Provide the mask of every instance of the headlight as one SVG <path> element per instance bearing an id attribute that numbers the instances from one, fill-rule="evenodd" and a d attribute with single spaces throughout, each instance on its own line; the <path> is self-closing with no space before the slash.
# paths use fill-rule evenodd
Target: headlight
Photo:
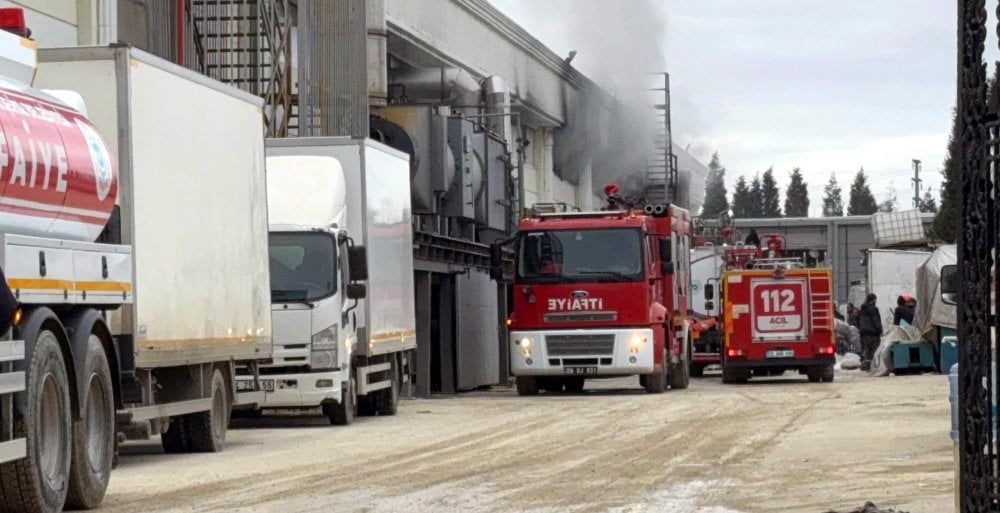
<path id="1" fill-rule="evenodd" d="M 515 340 L 515 345 L 520 346 L 523 356 L 527 358 L 531 356 L 531 346 L 532 342 L 530 338 L 524 337 L 519 339 Z"/>
<path id="2" fill-rule="evenodd" d="M 335 325 L 312 336 L 312 350 L 316 351 L 327 350 L 331 350 L 336 351 L 338 344 L 338 327 Z"/>
<path id="3" fill-rule="evenodd" d="M 639 334 L 635 334 L 630 337 L 629 342 L 629 352 L 632 354 L 637 354 L 647 342 L 646 337 Z"/>
<path id="4" fill-rule="evenodd" d="M 336 367 L 336 351 L 315 351 L 311 352 L 310 365 L 311 369 L 330 369 Z"/>

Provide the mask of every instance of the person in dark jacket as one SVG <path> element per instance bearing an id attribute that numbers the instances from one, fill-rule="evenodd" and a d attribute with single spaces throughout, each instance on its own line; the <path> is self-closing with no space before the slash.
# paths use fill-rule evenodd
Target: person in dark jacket
<path id="1" fill-rule="evenodd" d="M 915 300 L 907 294 L 902 294 L 897 299 L 897 306 L 894 312 L 893 324 L 899 326 L 905 321 L 905 325 L 913 325 L 915 313 Z"/>
<path id="2" fill-rule="evenodd" d="M 852 303 L 847 303 L 847 323 L 856 328 L 857 328 L 858 324 L 858 317 L 861 311 Z"/>
<path id="3" fill-rule="evenodd" d="M 0 269 L 0 337 L 5 336 L 11 327 L 14 315 L 18 307 L 18 303 L 8 284 L 2 269 Z"/>
<path id="4" fill-rule="evenodd" d="M 883 330 L 881 320 L 881 314 L 876 304 L 877 295 L 869 293 L 865 302 L 861 307 L 858 317 L 858 329 L 861 337 L 862 353 L 861 358 L 862 370 L 870 370 L 871 364 L 875 351 L 878 347 Z"/>
<path id="5" fill-rule="evenodd" d="M 745 244 L 748 246 L 760 247 L 761 242 L 756 230 L 751 228 L 748 235 L 745 240 Z"/>

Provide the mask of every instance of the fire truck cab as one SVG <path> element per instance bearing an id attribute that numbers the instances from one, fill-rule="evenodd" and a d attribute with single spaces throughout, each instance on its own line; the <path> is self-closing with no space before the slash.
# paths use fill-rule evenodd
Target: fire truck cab
<path id="1" fill-rule="evenodd" d="M 640 383 L 649 393 L 661 393 L 667 388 L 682 389 L 688 387 L 691 352 L 688 307 L 690 289 L 689 274 L 689 213 L 672 205 L 625 208 L 594 212 L 537 212 L 521 221 L 512 241 L 514 252 L 512 313 L 507 320 L 509 332 L 510 365 L 520 395 L 535 395 L 540 391 L 582 391 L 586 379 L 640 375 Z M 498 273 L 500 252 L 495 244 L 493 253 L 494 278 Z"/>
<path id="2" fill-rule="evenodd" d="M 835 344 L 832 292 L 832 271 L 828 268 L 806 268 L 801 259 L 781 257 L 784 241 L 781 235 L 764 235 L 765 249 L 749 246 L 730 248 L 726 253 L 727 270 L 722 275 L 721 292 L 724 343 L 722 354 L 723 382 L 742 383 L 754 376 L 779 375 L 790 369 L 806 375 L 811 382 L 832 382 L 834 378 Z"/>

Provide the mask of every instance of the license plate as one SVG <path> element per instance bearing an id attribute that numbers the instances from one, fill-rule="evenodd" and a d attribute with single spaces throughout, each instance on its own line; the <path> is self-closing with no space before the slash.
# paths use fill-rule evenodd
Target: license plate
<path id="1" fill-rule="evenodd" d="M 564 367 L 564 373 L 567 374 L 579 375 L 588 374 L 597 374 L 598 367 Z"/>
<path id="2" fill-rule="evenodd" d="M 765 353 L 767 358 L 789 358 L 794 357 L 794 351 L 781 349 L 779 350 L 769 350 Z"/>
<path id="3" fill-rule="evenodd" d="M 253 380 L 241 380 L 236 383 L 237 392 L 250 392 L 254 391 L 254 384 Z M 267 392 L 274 392 L 274 379 L 261 379 L 259 381 L 261 386 L 261 390 Z"/>

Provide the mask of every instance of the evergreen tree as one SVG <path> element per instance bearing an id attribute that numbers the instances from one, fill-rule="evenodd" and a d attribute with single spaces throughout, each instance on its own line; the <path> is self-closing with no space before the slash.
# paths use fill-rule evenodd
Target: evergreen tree
<path id="1" fill-rule="evenodd" d="M 789 184 L 786 190 L 784 206 L 785 216 L 790 217 L 808 217 L 809 202 L 807 185 L 804 181 L 800 169 L 796 167 L 792 171 Z"/>
<path id="2" fill-rule="evenodd" d="M 729 210 L 730 207 L 725 186 L 725 168 L 721 166 L 718 153 L 717 151 L 713 155 L 708 167 L 709 171 L 706 178 L 705 193 L 705 197 L 701 213 L 701 218 L 715 218 L 720 214 Z"/>
<path id="3" fill-rule="evenodd" d="M 823 217 L 836 217 L 844 215 L 844 210 L 842 196 L 842 190 L 837 181 L 834 173 L 831 173 L 831 177 L 824 189 L 823 208 Z"/>
<path id="4" fill-rule="evenodd" d="M 848 209 L 847 211 L 848 215 L 870 215 L 877 212 L 879 208 L 867 182 L 867 178 L 862 167 L 856 175 L 850 191 L 850 197 Z"/>
<path id="5" fill-rule="evenodd" d="M 759 173 L 754 176 L 749 188 L 750 192 L 749 196 L 750 200 L 750 215 L 747 217 L 755 218 L 759 218 L 763 217 L 763 210 L 762 206 L 763 198 L 763 186 Z"/>
<path id="6" fill-rule="evenodd" d="M 960 131 L 957 114 L 953 114 L 953 126 L 942 170 L 943 179 L 941 189 L 940 207 L 937 211 L 931 231 L 934 238 L 954 244 L 958 230 L 959 203 Z"/>
<path id="7" fill-rule="evenodd" d="M 761 217 L 770 218 L 782 217 L 780 202 L 780 192 L 773 174 L 773 168 L 769 168 L 764 174 L 762 179 L 761 206 Z"/>
<path id="8" fill-rule="evenodd" d="M 744 176 L 740 176 L 737 180 L 733 195 L 732 209 L 734 218 L 748 218 L 753 217 L 754 209 L 751 197 L 751 191 Z"/>
<path id="9" fill-rule="evenodd" d="M 920 200 L 919 208 L 920 212 L 925 213 L 937 213 L 938 211 L 937 205 L 935 199 L 929 190 L 924 192 L 924 196 Z"/>

